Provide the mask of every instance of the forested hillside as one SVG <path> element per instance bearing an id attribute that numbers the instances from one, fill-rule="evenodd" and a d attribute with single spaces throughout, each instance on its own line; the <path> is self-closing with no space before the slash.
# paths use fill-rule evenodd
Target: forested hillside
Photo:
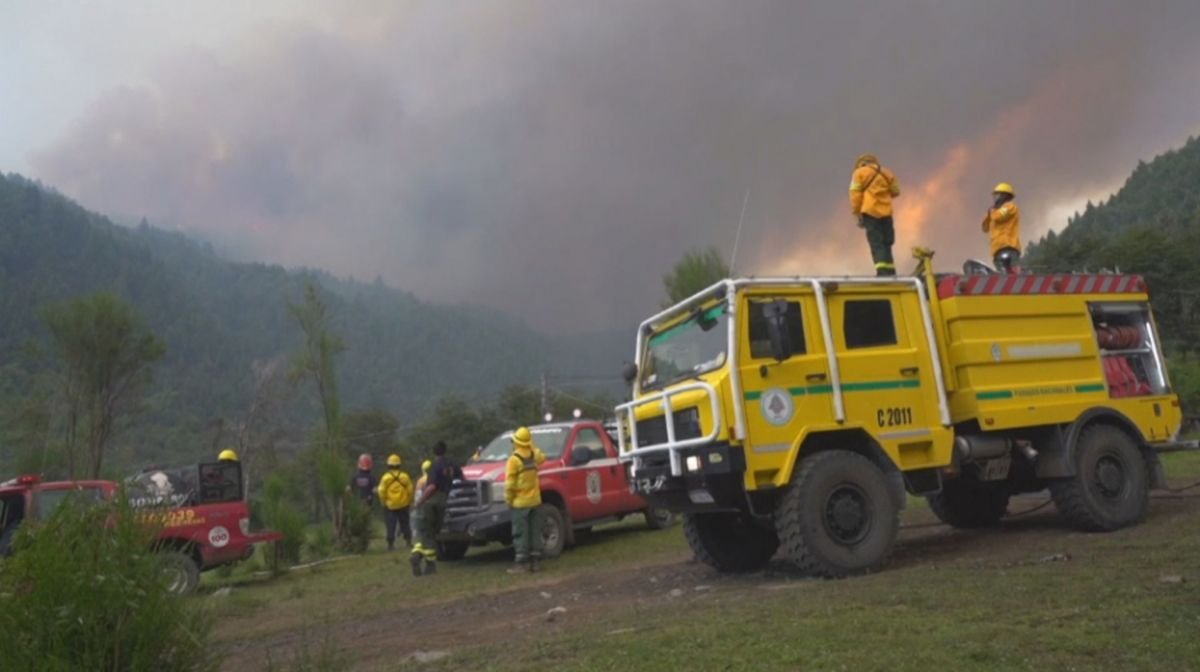
<path id="1" fill-rule="evenodd" d="M 1200 414 L 1200 268 L 1197 257 L 1200 252 L 1200 139 L 1190 138 L 1182 148 L 1168 152 L 1148 162 L 1140 162 L 1121 189 L 1104 203 L 1088 205 L 1084 212 L 1072 217 L 1062 232 L 1050 234 L 1028 248 L 1025 265 L 1038 269 L 1058 271 L 1111 269 L 1139 273 L 1147 278 L 1160 329 L 1171 355 L 1172 382 L 1184 400 L 1186 412 L 1194 416 Z"/>
<path id="2" fill-rule="evenodd" d="M 339 379 L 344 408 L 379 407 L 408 424 L 430 409 L 441 394 L 452 393 L 469 402 L 482 401 L 512 383 L 535 383 L 551 356 L 548 341 L 512 318 L 483 308 L 435 306 L 383 285 L 339 280 L 321 272 L 291 271 L 274 265 L 231 263 L 217 256 L 208 246 L 143 223 L 134 229 L 116 225 L 46 188 L 15 175 L 0 176 L 0 381 L 0 452 L 12 452 L 52 409 L 54 385 L 47 373 L 54 365 L 39 311 L 50 303 L 106 289 L 129 301 L 166 345 L 166 357 L 154 368 L 155 381 L 144 412 L 117 439 L 116 446 L 130 460 L 163 460 L 207 454 L 220 422 L 232 423 L 245 414 L 254 397 L 255 369 L 273 361 L 276 370 L 285 370 L 288 358 L 301 347 L 301 332 L 288 316 L 287 305 L 301 301 L 305 280 L 316 279 L 332 316 L 332 329 L 347 347 L 339 359 Z M 291 437 L 302 439 L 315 402 L 304 387 L 292 386 L 283 413 L 296 421 Z"/>

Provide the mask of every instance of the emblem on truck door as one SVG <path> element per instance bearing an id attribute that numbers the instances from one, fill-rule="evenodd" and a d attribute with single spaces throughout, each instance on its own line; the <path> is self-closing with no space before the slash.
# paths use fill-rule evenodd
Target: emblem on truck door
<path id="1" fill-rule="evenodd" d="M 788 424 L 794 415 L 794 405 L 791 395 L 785 390 L 778 388 L 770 388 L 762 393 L 760 400 L 761 409 L 764 419 L 769 423 L 776 426 L 782 426 Z"/>
<path id="2" fill-rule="evenodd" d="M 586 493 L 588 501 L 593 504 L 599 504 L 602 498 L 601 478 L 598 471 L 592 471 L 588 473 L 586 484 Z"/>

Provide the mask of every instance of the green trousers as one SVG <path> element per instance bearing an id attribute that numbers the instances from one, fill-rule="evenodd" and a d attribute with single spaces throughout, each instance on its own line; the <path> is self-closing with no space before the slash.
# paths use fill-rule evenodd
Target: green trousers
<path id="1" fill-rule="evenodd" d="M 437 492 L 417 506 L 414 518 L 414 531 L 415 543 L 413 547 L 413 553 L 419 553 L 428 559 L 436 559 L 436 540 L 444 521 L 447 497 L 446 493 Z"/>
<path id="2" fill-rule="evenodd" d="M 895 241 L 894 223 L 892 217 L 877 218 L 867 215 L 862 215 L 862 220 L 877 276 L 892 276 L 896 275 L 892 247 Z"/>
<path id="3" fill-rule="evenodd" d="M 541 559 L 543 552 L 543 520 L 544 516 L 540 507 L 512 509 L 512 532 L 516 563 L 523 563 L 533 559 Z"/>

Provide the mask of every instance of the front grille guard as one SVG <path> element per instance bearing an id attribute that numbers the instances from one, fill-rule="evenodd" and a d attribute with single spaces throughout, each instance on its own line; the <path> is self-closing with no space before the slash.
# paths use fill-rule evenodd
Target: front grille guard
<path id="1" fill-rule="evenodd" d="M 721 432 L 721 417 L 718 394 L 713 386 L 703 381 L 696 381 L 644 396 L 616 407 L 617 434 L 621 461 L 632 463 L 631 474 L 636 475 L 643 461 L 647 458 L 667 452 L 672 476 L 684 475 L 680 449 L 713 443 Z M 711 412 L 712 426 L 706 435 L 688 439 L 676 439 L 674 413 L 671 402 L 673 397 L 696 390 L 703 391 L 709 401 Z M 658 402 L 663 412 L 667 438 L 665 442 L 638 447 L 636 409 Z M 625 441 L 628 432 L 629 442 Z"/>
<path id="2" fill-rule="evenodd" d="M 491 504 L 490 482 L 469 480 L 455 480 L 447 497 L 446 514 L 448 519 L 460 517 L 479 513 L 489 508 Z"/>

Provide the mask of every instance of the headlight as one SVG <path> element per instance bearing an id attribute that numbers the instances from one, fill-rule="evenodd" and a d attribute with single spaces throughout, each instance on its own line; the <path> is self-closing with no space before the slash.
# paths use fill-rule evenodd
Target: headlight
<path id="1" fill-rule="evenodd" d="M 488 484 L 491 492 L 491 496 L 490 501 L 493 503 L 505 503 L 505 489 L 504 484 L 493 482 Z"/>
<path id="2" fill-rule="evenodd" d="M 690 472 L 700 471 L 702 464 L 699 456 L 691 455 L 686 458 L 686 469 Z"/>

